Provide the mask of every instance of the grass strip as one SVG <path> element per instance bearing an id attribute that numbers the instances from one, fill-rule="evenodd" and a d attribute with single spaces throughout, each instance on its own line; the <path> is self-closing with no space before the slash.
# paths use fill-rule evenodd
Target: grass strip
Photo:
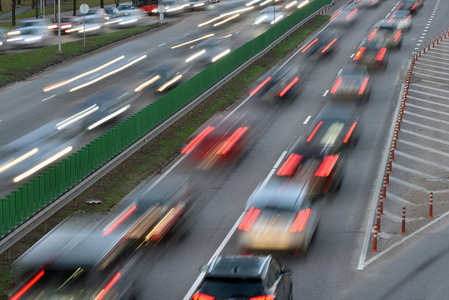
<path id="1" fill-rule="evenodd" d="M 153 140 L 148 143 L 116 168 L 111 171 L 76 199 L 46 221 L 47 228 L 52 228 L 61 222 L 64 218 L 75 213 L 80 214 L 107 213 L 124 197 L 140 184 L 143 180 L 156 173 L 161 172 L 164 167 L 177 156 L 188 138 L 206 121 L 217 112 L 225 110 L 237 102 L 243 97 L 248 96 L 250 85 L 269 70 L 291 52 L 297 49 L 302 41 L 319 28 L 330 18 L 326 15 L 316 16 L 255 62 L 227 83 L 217 91 Z M 11 248 L 11 255 L 13 260 L 17 258 L 46 233 L 40 226 Z M 0 278 L 0 299 L 6 296 L 6 292 L 12 288 L 10 264 L 1 257 Z M 102 205 L 90 206 L 85 203 L 89 199 L 98 199 L 102 201 Z"/>
<path id="2" fill-rule="evenodd" d="M 82 39 L 78 41 L 70 42 L 62 44 L 61 48 L 63 53 L 62 55 L 57 54 L 58 49 L 58 45 L 49 46 L 24 52 L 9 54 L 1 56 L 0 63 L 0 87 L 7 85 L 11 83 L 23 80 L 52 66 L 89 52 L 103 47 L 110 44 L 148 31 L 165 25 L 161 23 L 156 23 L 150 25 L 142 26 L 118 31 L 103 35 L 90 37 L 86 37 L 86 46 L 84 47 Z"/>

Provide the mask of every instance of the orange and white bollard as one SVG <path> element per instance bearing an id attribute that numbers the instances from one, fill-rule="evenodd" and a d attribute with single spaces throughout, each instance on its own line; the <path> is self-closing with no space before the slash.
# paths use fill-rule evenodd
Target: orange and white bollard
<path id="1" fill-rule="evenodd" d="M 373 239 L 373 245 L 372 252 L 377 252 L 377 224 L 374 224 Z"/>
<path id="2" fill-rule="evenodd" d="M 383 200 L 381 196 L 379 201 L 380 205 L 379 203 L 380 210 L 380 214 L 383 215 L 384 215 L 383 208 Z"/>
<path id="3" fill-rule="evenodd" d="M 386 173 L 384 176 L 384 184 L 385 186 L 389 186 L 389 174 L 391 173 L 387 172 Z"/>
<path id="4" fill-rule="evenodd" d="M 394 153 L 394 149 L 391 149 L 390 152 L 390 157 L 391 161 L 394 161 L 395 159 Z"/>
<path id="5" fill-rule="evenodd" d="M 404 207 L 406 206 L 402 207 L 402 221 L 401 234 L 405 234 L 406 232 L 406 207 Z"/>
<path id="6" fill-rule="evenodd" d="M 427 53 L 426 52 L 426 44 L 424 41 L 423 54 Z"/>
<path id="7" fill-rule="evenodd" d="M 432 218 L 433 218 L 433 192 L 430 192 L 429 208 L 429 216 L 427 217 Z"/>
<path id="8" fill-rule="evenodd" d="M 382 199 L 386 199 L 386 187 L 385 184 L 381 190 L 381 197 Z"/>
<path id="9" fill-rule="evenodd" d="M 377 208 L 377 214 L 376 212 L 377 220 L 377 231 L 380 232 L 381 232 L 380 225 L 380 215 L 381 217 L 380 208 L 380 204 Z"/>

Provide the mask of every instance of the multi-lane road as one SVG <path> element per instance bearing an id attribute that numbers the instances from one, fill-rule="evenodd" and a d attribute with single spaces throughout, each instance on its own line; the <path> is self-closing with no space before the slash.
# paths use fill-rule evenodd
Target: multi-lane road
<path id="1" fill-rule="evenodd" d="M 414 16 L 411 30 L 405 34 L 401 50 L 391 51 L 387 70 L 373 74 L 374 87 L 369 101 L 363 105 L 360 119 L 361 135 L 356 147 L 351 148 L 345 162 L 345 175 L 341 188 L 337 194 L 329 196 L 325 204 L 315 238 L 306 256 L 276 253 L 280 260 L 293 271 L 293 291 L 295 299 L 440 299 L 446 296 L 446 286 L 443 280 L 448 274 L 446 249 L 448 249 L 446 219 L 422 232 L 419 238 L 413 239 L 367 265 L 364 244 L 373 219 L 371 213 L 378 200 L 378 181 L 384 175 L 382 162 L 388 148 L 387 143 L 404 80 L 403 74 L 417 45 L 447 27 L 445 14 L 449 9 L 449 4 L 438 0 L 427 0 L 421 10 Z M 360 10 L 359 21 L 353 26 L 339 29 L 341 39 L 336 52 L 324 61 L 310 61 L 299 51 L 285 59 L 283 63 L 296 64 L 309 72 L 303 82 L 300 96 L 291 103 L 281 106 L 267 106 L 250 97 L 244 99 L 228 112 L 241 111 L 250 113 L 256 121 L 256 139 L 246 154 L 231 168 L 222 168 L 204 172 L 192 172 L 183 155 L 176 158 L 163 173 L 189 175 L 197 185 L 197 203 L 162 242 L 144 247 L 144 258 L 135 273 L 143 299 L 188 299 L 201 278 L 198 269 L 215 255 L 239 253 L 234 234 L 246 201 L 258 184 L 268 180 L 294 141 L 309 131 L 311 122 L 330 99 L 328 93 L 337 72 L 353 56 L 358 44 L 377 20 L 388 17 L 398 1 L 385 0 L 378 7 Z M 174 45 L 189 38 L 180 34 L 180 28 L 186 29 L 186 35 L 199 23 L 195 15 L 167 29 L 157 32 L 146 38 L 129 43 L 48 72 L 38 78 L 10 87 L 1 94 L 5 106 L 0 115 L 0 133 L 10 141 L 21 133 L 26 132 L 34 122 L 43 124 L 64 113 L 68 103 L 112 85 L 130 89 L 135 89 L 135 76 L 144 76 L 147 66 L 143 65 L 126 71 L 73 95 L 66 92 L 78 84 L 71 83 L 54 93 L 43 93 L 43 88 L 124 54 L 126 62 L 151 52 L 152 60 L 168 56 L 165 45 Z M 235 29 L 243 42 L 251 33 L 243 29 Z M 322 30 L 328 30 L 334 25 L 328 22 Z M 149 103 L 141 97 L 139 104 Z"/>

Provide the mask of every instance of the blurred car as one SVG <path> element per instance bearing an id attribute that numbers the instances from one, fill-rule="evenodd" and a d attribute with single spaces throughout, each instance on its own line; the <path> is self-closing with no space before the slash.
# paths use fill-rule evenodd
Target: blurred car
<path id="1" fill-rule="evenodd" d="M 51 31 L 43 27 L 36 27 L 32 26 L 28 27 L 20 28 L 20 33 L 12 36 L 8 36 L 6 41 L 8 45 L 15 48 L 36 47 L 40 47 L 46 45 L 51 37 Z"/>
<path id="2" fill-rule="evenodd" d="M 336 100 L 343 100 L 366 101 L 369 99 L 371 92 L 372 87 L 371 85 L 370 76 L 366 67 L 366 66 L 353 63 L 345 65 L 338 73 L 330 91 L 331 97 Z"/>
<path id="3" fill-rule="evenodd" d="M 238 255 L 236 256 L 220 256 L 215 258 L 209 266 L 202 267 L 206 273 L 204 278 L 197 291 L 191 298 L 193 300 L 222 300 L 226 299 L 273 300 L 287 300 L 292 299 L 292 282 L 291 277 L 292 271 L 287 269 L 281 265 L 271 255 L 265 256 L 253 256 Z"/>
<path id="4" fill-rule="evenodd" d="M 410 12 L 411 13 L 416 13 L 423 5 L 423 0 L 401 0 L 396 7 L 397 10 L 405 10 Z"/>
<path id="5" fill-rule="evenodd" d="M 64 32 L 69 33 L 74 33 L 82 35 L 95 35 L 102 34 L 104 33 L 106 29 L 105 24 L 105 20 L 102 16 L 95 14 L 91 15 L 87 15 L 85 18 L 81 18 L 83 19 L 81 24 L 77 26 L 72 27 L 71 29 L 68 29 Z"/>
<path id="6" fill-rule="evenodd" d="M 393 11 L 392 15 L 387 18 L 388 22 L 388 23 L 395 22 L 398 29 L 400 29 L 403 31 L 409 31 L 412 23 L 411 16 L 410 12 L 406 10 L 396 10 L 394 11 Z"/>
<path id="7" fill-rule="evenodd" d="M 258 80 L 256 88 L 250 92 L 250 96 L 255 96 L 265 101 L 272 102 L 276 100 L 295 99 L 299 92 L 300 81 L 300 77 L 299 67 L 296 65 L 292 65 L 290 66 L 285 66 L 281 69 L 279 69 L 274 72 L 270 71 L 260 79 Z"/>
<path id="8" fill-rule="evenodd" d="M 317 35 L 308 40 L 309 41 L 301 51 L 302 53 L 306 53 L 310 59 L 316 59 L 324 57 L 331 55 L 334 50 L 336 49 L 340 35 L 336 31 L 330 30 L 326 30 L 321 32 Z"/>
<path id="9" fill-rule="evenodd" d="M 144 12 L 138 9 L 136 10 L 122 10 L 120 16 L 111 20 L 107 22 L 106 21 L 106 25 L 113 26 L 117 28 L 123 28 L 141 25 L 143 20 L 144 14 Z"/>
<path id="10" fill-rule="evenodd" d="M 219 114 L 213 117 L 208 123 L 207 127 L 200 128 L 194 135 L 195 136 L 185 147 L 180 153 L 189 154 L 190 161 L 197 165 L 197 169 L 208 170 L 216 166 L 230 163 L 234 161 L 246 151 L 251 139 L 251 132 L 252 128 L 251 121 L 245 113 L 235 113 L 230 116 Z"/>
<path id="11" fill-rule="evenodd" d="M 7 32 L 8 32 L 6 28 L 1 28 L 0 26 L 0 52 L 6 50 L 7 50 L 7 42 L 6 44 L 7 36 Z"/>
<path id="12" fill-rule="evenodd" d="M 187 10 L 190 5 L 185 3 L 183 3 L 178 0 L 163 0 L 159 3 L 163 5 L 164 5 L 165 9 L 164 15 L 169 16 L 174 16 L 179 14 L 182 13 Z M 157 9 L 154 13 L 158 13 Z"/>
<path id="13" fill-rule="evenodd" d="M 298 181 L 286 184 L 282 182 L 273 181 L 262 187 L 260 185 L 250 197 L 245 208 L 244 216 L 237 228 L 237 244 L 240 249 L 261 250 L 293 250 L 306 252 L 314 235 L 320 216 L 321 199 L 315 199 L 309 196 L 309 186 L 307 182 L 302 182 Z"/>
<path id="14" fill-rule="evenodd" d="M 284 7 L 279 5 L 275 5 L 264 8 L 261 12 L 260 10 L 259 16 L 253 24 L 256 25 L 270 25 L 274 24 L 279 21 L 284 17 Z"/>
<path id="15" fill-rule="evenodd" d="M 331 147 L 333 151 L 339 152 L 343 149 L 345 149 L 350 145 L 354 145 L 357 143 L 359 136 L 359 127 L 357 126 L 359 117 L 359 111 L 355 102 L 340 102 L 332 101 L 325 106 L 313 122 L 312 127 L 313 128 L 307 136 L 306 142 L 315 147 Z"/>
<path id="16" fill-rule="evenodd" d="M 362 41 L 353 57 L 353 61 L 358 64 L 365 65 L 369 70 L 376 69 L 381 69 L 385 70 L 388 64 L 388 60 L 389 54 L 388 48 L 384 46 L 385 43 L 383 37 L 379 37 L 369 40 L 366 38 Z"/>
<path id="17" fill-rule="evenodd" d="M 342 162 L 344 155 L 344 151 L 340 149 L 336 149 L 330 146 L 313 146 L 306 142 L 300 137 L 293 147 L 286 159 L 276 174 L 279 176 L 288 178 L 288 182 L 293 184 L 298 181 L 305 182 L 309 185 L 308 190 L 308 196 L 314 197 L 318 197 L 327 193 L 336 191 L 340 188 L 343 176 L 343 167 Z"/>
<path id="18" fill-rule="evenodd" d="M 331 22 L 335 25 L 349 26 L 353 24 L 357 21 L 359 12 L 357 7 L 352 5 L 344 5 L 339 9 L 331 16 L 330 20 L 334 20 Z"/>
<path id="19" fill-rule="evenodd" d="M 209 2 L 206 0 L 186 0 L 185 3 L 189 5 L 185 7 L 187 8 L 186 9 L 193 11 L 198 10 L 206 10 L 208 6 Z"/>
<path id="20" fill-rule="evenodd" d="M 108 16 L 105 10 L 106 9 L 89 9 L 87 13 L 86 14 L 80 13 L 80 16 L 86 16 L 86 20 L 87 18 L 87 16 L 97 16 L 99 18 L 104 19 L 101 21 L 106 21 L 107 16 Z"/>
<path id="21" fill-rule="evenodd" d="M 223 37 L 212 37 L 205 40 L 201 42 L 194 46 L 190 52 L 195 52 L 191 55 L 186 59 L 186 62 L 194 66 L 202 66 L 210 64 L 220 59 L 231 52 L 231 39 L 228 35 Z"/>
<path id="22" fill-rule="evenodd" d="M 117 10 L 121 11 L 132 10 L 136 10 L 138 9 L 137 6 L 132 3 L 122 3 L 124 4 L 119 4 L 117 8 Z"/>
<path id="23" fill-rule="evenodd" d="M 356 0 L 356 2 L 359 6 L 364 7 L 373 7 L 378 6 L 381 2 L 381 0 Z"/>
<path id="24" fill-rule="evenodd" d="M 367 38 L 369 42 L 372 38 L 383 38 L 384 42 L 384 46 L 390 49 L 393 48 L 397 48 L 397 49 L 401 48 L 403 39 L 402 30 L 398 28 L 398 25 L 396 21 L 391 21 L 386 19 L 382 19 L 377 22 L 369 31 Z"/>
<path id="25" fill-rule="evenodd" d="M 104 10 L 107 15 L 105 19 L 108 21 L 110 21 L 121 16 L 122 14 L 117 8 L 113 7 L 105 7 Z"/>
<path id="26" fill-rule="evenodd" d="M 51 28 L 47 28 L 52 25 L 52 23 L 50 19 L 31 19 L 27 20 L 24 20 L 19 22 L 18 29 L 22 28 L 31 27 L 38 27 L 50 29 Z"/>
<path id="27" fill-rule="evenodd" d="M 77 16 L 61 16 L 61 34 L 67 33 L 67 31 L 76 26 L 78 26 L 83 23 L 83 21 L 81 17 Z M 54 33 L 58 35 L 58 22 L 56 22 L 50 27 L 52 28 Z"/>

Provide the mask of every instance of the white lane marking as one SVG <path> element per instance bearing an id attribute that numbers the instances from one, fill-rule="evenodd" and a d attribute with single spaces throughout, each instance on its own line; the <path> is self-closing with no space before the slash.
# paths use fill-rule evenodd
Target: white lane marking
<path id="1" fill-rule="evenodd" d="M 417 108 L 415 109 L 431 112 L 436 114 L 440 114 L 445 116 L 449 116 L 449 112 L 444 112 L 439 110 L 428 108 L 422 106 L 409 103 L 407 106 Z M 438 119 L 437 117 L 436 120 L 440 121 L 439 117 Z"/>
<path id="2" fill-rule="evenodd" d="M 425 29 L 428 29 L 429 27 L 430 26 L 425 26 Z"/>
<path id="3" fill-rule="evenodd" d="M 403 198 L 396 195 L 394 195 L 387 191 L 387 199 L 392 200 L 398 203 L 402 204 L 406 203 L 405 204 L 413 206 L 420 206 L 420 205 L 413 203 L 404 199 Z"/>
<path id="4" fill-rule="evenodd" d="M 308 123 L 308 122 L 311 118 L 310 114 L 303 123 L 304 125 Z"/>
<path id="5" fill-rule="evenodd" d="M 187 36 L 191 33 L 187 33 L 183 35 L 183 37 Z"/>
<path id="6" fill-rule="evenodd" d="M 166 44 L 167 43 L 163 43 L 159 45 L 157 46 L 160 47 Z"/>
<path id="7" fill-rule="evenodd" d="M 424 41 L 422 40 L 418 40 L 418 42 L 422 43 Z"/>
<path id="8" fill-rule="evenodd" d="M 324 98 L 327 94 L 328 94 L 329 90 L 326 90 L 323 95 Z"/>
<path id="9" fill-rule="evenodd" d="M 273 168 L 270 172 L 266 178 L 262 183 L 260 186 L 260 189 L 263 189 L 268 182 L 271 178 L 274 173 L 281 162 L 287 153 L 287 151 L 284 151 L 276 163 Z"/>
<path id="10" fill-rule="evenodd" d="M 354 52 L 350 57 L 351 58 L 353 58 L 355 56 Z"/>
<path id="11" fill-rule="evenodd" d="M 175 168 L 189 155 L 184 155 L 177 160 L 169 169 L 156 180 L 148 189 L 149 190 L 153 189 L 153 188 Z"/>
<path id="12" fill-rule="evenodd" d="M 426 165 L 430 165 L 444 170 L 449 170 L 449 168 L 444 166 L 440 164 L 434 163 L 412 155 L 404 153 L 404 152 L 395 150 L 395 156 L 396 154 L 398 155 L 406 158 L 407 159 L 415 161 Z"/>
<path id="13" fill-rule="evenodd" d="M 419 171 L 401 165 L 395 162 L 393 164 L 393 168 L 401 169 L 409 173 L 413 173 L 413 174 L 421 176 L 427 178 L 434 178 L 434 179 L 438 178 L 438 177 Z"/>
<path id="14" fill-rule="evenodd" d="M 432 65 L 427 64 L 429 63 L 425 63 L 421 62 L 421 58 L 417 63 L 416 61 L 416 64 L 421 65 L 429 66 L 431 67 L 444 68 L 439 66 L 438 65 L 444 65 L 449 66 L 449 63 L 443 62 L 440 60 L 449 61 L 449 59 L 440 59 L 439 61 L 431 59 L 426 58 L 422 59 L 422 60 L 426 61 L 430 63 L 437 64 L 437 65 L 438 66 Z"/>
<path id="15" fill-rule="evenodd" d="M 393 176 L 390 176 L 390 181 L 409 188 L 410 189 L 417 190 L 425 193 L 429 193 L 429 191 L 427 189 L 417 185 L 413 184 L 410 183 L 404 180 L 397 178 Z"/>
<path id="16" fill-rule="evenodd" d="M 120 99 L 129 94 L 128 92 L 118 97 L 117 99 Z"/>
<path id="17" fill-rule="evenodd" d="M 52 98 L 56 96 L 56 94 L 53 95 L 48 97 L 42 100 L 42 102 L 43 102 Z"/>
<path id="18" fill-rule="evenodd" d="M 423 32 L 427 32 L 429 30 L 423 30 Z"/>
<path id="19" fill-rule="evenodd" d="M 430 104 L 437 105 L 447 108 L 449 108 L 449 105 L 438 102 L 433 101 L 425 99 L 426 98 L 421 98 L 413 96 L 409 96 L 411 95 L 407 96 L 407 98 L 412 99 L 426 103 Z"/>
<path id="20" fill-rule="evenodd" d="M 382 157 L 382 161 L 378 165 L 376 177 L 378 179 L 374 189 L 373 190 L 373 194 L 371 198 L 371 202 L 368 217 L 366 222 L 365 233 L 358 265 L 356 270 L 363 270 L 365 266 L 365 262 L 371 235 L 371 231 L 373 222 L 377 209 L 379 198 L 379 192 L 383 184 L 382 178 L 387 165 L 387 161 L 389 157 L 389 144 L 383 150 L 381 157 Z M 396 103 L 395 114 L 396 116 L 399 112 L 399 102 L 401 98 L 406 84 L 402 84 L 400 92 Z M 396 124 L 394 120 L 392 120 L 391 123 L 387 141 L 392 141 L 393 137 L 394 131 Z"/>
<path id="21" fill-rule="evenodd" d="M 100 74 L 96 74 L 92 76 L 88 79 L 93 79 L 99 76 L 100 76 Z"/>
<path id="22" fill-rule="evenodd" d="M 447 86 L 447 84 L 443 83 L 441 83 L 433 81 L 422 79 L 421 80 L 421 81 L 432 84 L 442 85 Z"/>
<path id="23" fill-rule="evenodd" d="M 444 99 L 449 100 L 449 97 L 445 97 L 443 96 L 430 93 L 428 93 L 416 90 L 411 89 L 410 91 L 409 89 L 409 92 L 413 92 L 415 93 L 422 94 L 432 97 L 440 98 Z M 413 96 L 407 96 L 410 97 L 415 97 Z"/>
<path id="24" fill-rule="evenodd" d="M 430 54 L 435 54 L 439 55 L 436 57 L 440 56 L 449 57 L 449 56 L 448 52 L 443 50 L 444 51 L 440 51 L 440 50 L 436 48 L 432 48 L 430 51 Z"/>
<path id="25" fill-rule="evenodd" d="M 436 122 L 443 124 L 449 125 L 449 122 L 442 120 L 435 120 L 435 118 L 426 116 L 419 114 L 413 113 L 406 110 L 404 113 L 405 114 L 410 115 L 424 119 Z"/>
<path id="26" fill-rule="evenodd" d="M 434 55 L 431 53 L 426 53 L 425 57 L 421 58 L 420 57 L 418 62 L 422 60 L 434 62 L 436 63 L 447 64 L 440 61 L 449 61 L 449 59 L 448 58 L 444 58 Z M 431 58 L 436 58 L 436 60 L 430 59 Z"/>
<path id="27" fill-rule="evenodd" d="M 134 60 L 134 59 L 138 57 L 136 56 L 131 57 L 133 58 L 128 59 L 128 61 Z"/>
<path id="28" fill-rule="evenodd" d="M 415 72 L 416 75 L 427 77 L 434 78 L 442 80 L 449 81 L 449 79 L 443 78 L 444 77 L 435 76 L 431 75 L 418 72 Z"/>
<path id="29" fill-rule="evenodd" d="M 439 217 L 435 219 L 431 222 L 422 227 L 409 235 L 400 241 L 387 248 L 387 249 L 381 252 L 377 255 L 373 257 L 365 263 L 362 269 L 367 266 L 373 262 L 393 249 L 397 247 L 408 240 L 434 224 L 442 219 L 448 215 L 449 215 L 449 211 Z"/>
<path id="30" fill-rule="evenodd" d="M 402 139 L 399 140 L 399 142 L 410 146 L 413 147 L 417 148 L 421 150 L 423 149 L 429 151 L 427 152 L 432 152 L 438 155 L 449 157 L 449 154 L 446 152 L 434 149 L 435 148 L 425 146 L 421 144 L 415 143 Z"/>
<path id="31" fill-rule="evenodd" d="M 411 135 L 416 136 L 423 139 L 432 141 L 447 145 L 449 145 L 449 142 L 444 140 L 431 137 L 425 135 L 419 134 L 415 132 L 406 130 L 402 130 L 403 133 L 406 133 Z"/>
<path id="32" fill-rule="evenodd" d="M 426 88 L 442 92 L 446 93 L 449 91 L 445 90 L 436 88 L 428 86 L 417 84 L 411 84 L 414 86 L 419 87 Z M 425 92 L 424 94 L 426 94 Z"/>

